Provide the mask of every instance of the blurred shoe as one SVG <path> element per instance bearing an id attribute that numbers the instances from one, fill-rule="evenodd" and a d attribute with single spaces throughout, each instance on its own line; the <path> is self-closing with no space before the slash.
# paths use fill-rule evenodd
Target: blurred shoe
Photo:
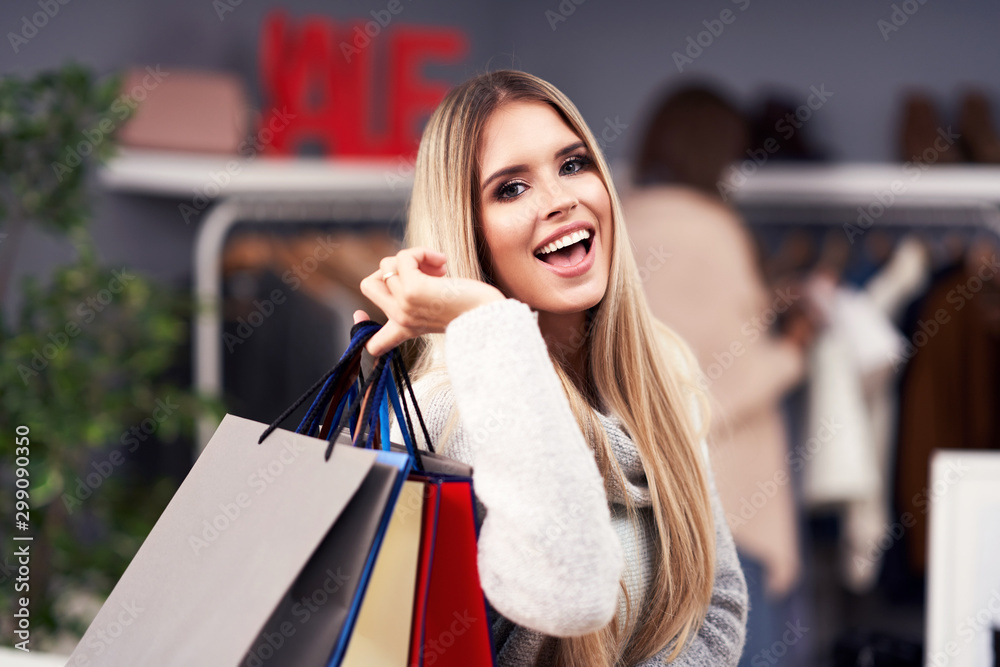
<path id="1" fill-rule="evenodd" d="M 971 161 L 981 163 L 1000 163 L 1000 140 L 993 124 L 993 116 L 990 103 L 984 92 L 977 90 L 973 90 L 968 92 L 962 100 L 959 125 L 959 131 Z"/>
<path id="2" fill-rule="evenodd" d="M 769 140 L 777 149 L 767 151 L 775 161 L 823 161 L 827 159 L 828 152 L 815 144 L 815 135 L 811 130 L 808 122 L 789 121 L 796 118 L 797 109 L 802 105 L 792 93 L 770 93 L 759 105 L 750 122 L 752 149 L 761 150 Z"/>
<path id="3" fill-rule="evenodd" d="M 928 96 L 919 92 L 910 92 L 904 102 L 900 141 L 900 157 L 902 161 L 908 161 L 932 163 L 957 163 L 965 160 L 964 152 L 959 144 L 951 141 L 951 128 L 943 123 L 933 102 Z"/>

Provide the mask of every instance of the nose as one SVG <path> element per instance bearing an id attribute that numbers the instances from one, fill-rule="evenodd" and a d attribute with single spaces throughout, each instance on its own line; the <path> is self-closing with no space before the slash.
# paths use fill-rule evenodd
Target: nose
<path id="1" fill-rule="evenodd" d="M 566 187 L 557 179 L 550 181 L 544 186 L 547 196 L 543 204 L 542 216 L 546 219 L 552 219 L 564 215 L 576 207 L 579 202 L 572 189 Z"/>

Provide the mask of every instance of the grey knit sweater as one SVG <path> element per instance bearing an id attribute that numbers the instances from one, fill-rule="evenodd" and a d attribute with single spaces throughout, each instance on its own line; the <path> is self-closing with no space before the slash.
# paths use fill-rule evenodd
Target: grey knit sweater
<path id="1" fill-rule="evenodd" d="M 658 551 L 645 478 L 635 445 L 614 416 L 599 415 L 614 453 L 626 476 L 626 489 L 602 479 L 592 453 L 573 416 L 537 325 L 537 315 L 519 301 L 507 300 L 483 305 L 455 319 L 444 334 L 446 375 L 421 377 L 415 388 L 429 430 L 439 452 L 473 466 L 475 489 L 484 517 L 478 544 L 478 566 L 484 593 L 499 616 L 492 629 L 500 667 L 546 664 L 552 645 L 546 638 L 580 635 L 600 629 L 625 607 L 618 583 L 623 576 L 631 598 L 642 603 Z M 711 488 L 717 543 L 715 583 L 707 616 L 696 637 L 672 665 L 719 667 L 737 664 L 743 647 L 747 609 L 746 584 L 713 482 Z M 637 525 L 630 522 L 623 504 L 626 493 L 640 509 Z M 667 665 L 666 650 L 641 665 Z M 448 418 L 457 406 L 458 425 L 447 435 Z"/>

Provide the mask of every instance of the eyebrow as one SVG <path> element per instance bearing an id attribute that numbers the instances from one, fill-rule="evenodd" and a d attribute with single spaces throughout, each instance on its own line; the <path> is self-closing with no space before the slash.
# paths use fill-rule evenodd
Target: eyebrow
<path id="1" fill-rule="evenodd" d="M 481 189 L 486 190 L 490 183 L 497 179 L 510 175 L 525 171 L 527 170 L 527 165 L 515 165 L 503 168 L 495 172 L 482 182 Z M 554 160 L 587 146 L 583 141 L 579 141 L 562 148 L 554 154 Z"/>

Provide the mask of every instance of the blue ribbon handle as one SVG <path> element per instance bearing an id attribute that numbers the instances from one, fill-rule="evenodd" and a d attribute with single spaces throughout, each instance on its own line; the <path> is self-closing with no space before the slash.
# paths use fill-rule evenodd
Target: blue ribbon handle
<path id="1" fill-rule="evenodd" d="M 390 400 L 402 434 L 406 448 L 411 458 L 416 458 L 415 446 L 410 437 L 409 426 L 406 419 L 404 410 L 401 405 L 400 397 L 394 379 L 390 373 L 387 391 Z"/>

